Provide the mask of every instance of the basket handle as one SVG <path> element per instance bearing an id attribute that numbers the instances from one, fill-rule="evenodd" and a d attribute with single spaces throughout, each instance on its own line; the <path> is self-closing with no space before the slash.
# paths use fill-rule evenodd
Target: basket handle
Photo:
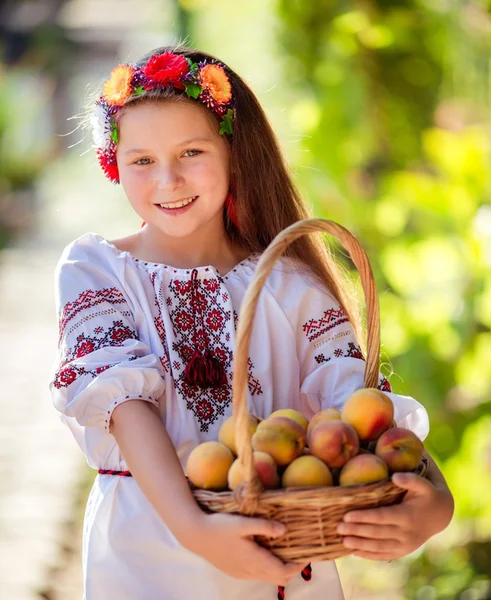
<path id="1" fill-rule="evenodd" d="M 358 241 L 349 231 L 340 225 L 327 219 L 313 218 L 296 222 L 279 233 L 262 254 L 243 300 L 239 314 L 234 362 L 233 389 L 233 411 L 236 421 L 236 442 L 238 455 L 243 467 L 246 483 L 238 488 L 236 495 L 242 514 L 253 514 L 263 489 L 254 467 L 250 435 L 247 420 L 248 355 L 254 317 L 261 291 L 266 279 L 276 263 L 290 244 L 303 235 L 316 232 L 326 232 L 336 237 L 348 252 L 360 275 L 367 308 L 367 353 L 364 380 L 365 387 L 376 387 L 378 382 L 380 345 L 380 326 L 379 303 L 372 271 L 367 255 Z"/>

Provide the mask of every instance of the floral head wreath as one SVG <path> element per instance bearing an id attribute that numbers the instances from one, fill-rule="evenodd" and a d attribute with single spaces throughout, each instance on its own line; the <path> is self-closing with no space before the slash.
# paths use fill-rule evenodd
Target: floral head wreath
<path id="1" fill-rule="evenodd" d="M 231 84 L 223 66 L 219 62 L 206 60 L 196 63 L 181 55 L 167 52 L 159 55 L 153 55 L 143 67 L 124 63 L 114 68 L 104 85 L 102 94 L 96 104 L 91 116 L 91 122 L 94 142 L 99 162 L 106 176 L 114 183 L 119 183 L 119 173 L 116 158 L 116 150 L 119 139 L 116 116 L 129 98 L 145 95 L 149 91 L 171 87 L 182 91 L 189 97 L 200 101 L 221 117 L 220 134 L 233 135 L 233 124 L 235 113 L 233 105 Z"/>

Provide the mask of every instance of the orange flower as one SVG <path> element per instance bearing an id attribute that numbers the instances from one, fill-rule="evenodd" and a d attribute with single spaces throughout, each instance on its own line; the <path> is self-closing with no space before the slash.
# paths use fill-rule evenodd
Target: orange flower
<path id="1" fill-rule="evenodd" d="M 232 97 L 231 85 L 227 76 L 223 68 L 215 64 L 209 64 L 200 69 L 199 76 L 200 82 L 203 88 L 207 90 L 213 99 L 220 104 L 229 102 Z"/>
<path id="2" fill-rule="evenodd" d="M 111 73 L 110 78 L 105 82 L 102 95 L 109 105 L 116 106 L 122 106 L 132 93 L 131 84 L 135 69 L 128 65 L 119 65 L 112 70 Z"/>

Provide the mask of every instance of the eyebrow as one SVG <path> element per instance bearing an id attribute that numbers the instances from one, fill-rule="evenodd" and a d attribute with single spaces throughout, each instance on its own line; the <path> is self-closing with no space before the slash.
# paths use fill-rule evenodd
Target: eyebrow
<path id="1" fill-rule="evenodd" d="M 186 146 L 198 142 L 210 142 L 213 140 L 209 137 L 197 137 L 193 138 L 190 138 L 181 142 L 176 145 L 178 146 Z M 149 151 L 144 148 L 132 148 L 124 152 L 125 155 L 133 154 L 138 153 L 145 153 Z"/>

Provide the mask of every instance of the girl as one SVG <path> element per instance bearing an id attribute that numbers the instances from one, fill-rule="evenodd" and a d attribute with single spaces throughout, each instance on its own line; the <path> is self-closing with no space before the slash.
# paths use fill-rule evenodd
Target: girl
<path id="1" fill-rule="evenodd" d="M 83 564 L 86 600 L 275 599 L 278 585 L 287 587 L 288 600 L 344 598 L 334 562 L 315 563 L 311 582 L 303 565 L 285 564 L 254 542 L 254 535 L 280 536 L 286 529 L 281 523 L 249 517 L 203 513 L 192 496 L 184 472 L 188 454 L 199 442 L 216 439 L 221 422 L 231 414 L 231 382 L 236 319 L 242 299 L 253 274 L 258 256 L 280 230 L 308 215 L 290 179 L 269 124 L 253 93 L 231 69 L 200 51 L 161 48 L 134 65 L 120 65 L 113 70 L 92 113 L 96 153 L 108 179 L 121 184 L 132 207 L 145 223 L 139 231 L 111 242 L 92 232 L 67 246 L 57 267 L 57 301 L 59 320 L 59 355 L 50 386 L 54 403 L 92 467 L 99 470 L 87 504 L 84 529 Z M 364 362 L 355 331 L 355 315 L 320 239 L 299 239 L 269 277 L 259 303 L 250 350 L 248 403 L 251 412 L 262 418 L 279 408 L 293 407 L 308 417 L 328 406 L 341 408 L 348 395 L 363 385 Z M 352 553 L 371 559 L 391 560 L 409 553 L 450 523 L 453 501 L 441 473 L 432 462 L 429 482 L 411 474 L 394 478 L 408 492 L 401 506 L 349 513 L 339 529 Z M 381 377 L 380 385 L 394 401 L 397 421 L 424 438 L 429 430 L 426 411 L 416 400 L 391 393 L 388 381 Z"/>

